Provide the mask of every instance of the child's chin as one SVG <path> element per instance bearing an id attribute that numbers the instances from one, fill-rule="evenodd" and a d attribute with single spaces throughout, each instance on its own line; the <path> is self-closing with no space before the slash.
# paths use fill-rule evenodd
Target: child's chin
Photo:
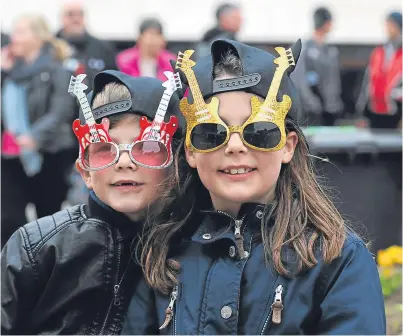
<path id="1" fill-rule="evenodd" d="M 228 201 L 238 203 L 246 203 L 251 202 L 252 199 L 255 199 L 255 194 L 246 190 L 243 187 L 243 190 L 241 190 L 238 192 L 230 192 L 226 191 L 221 195 Z"/>
<path id="2" fill-rule="evenodd" d="M 129 214 L 134 214 L 143 210 L 143 209 L 144 208 L 137 204 L 128 204 L 120 203 L 116 202 L 118 203 L 112 205 L 112 208 L 117 211 L 122 213 Z"/>

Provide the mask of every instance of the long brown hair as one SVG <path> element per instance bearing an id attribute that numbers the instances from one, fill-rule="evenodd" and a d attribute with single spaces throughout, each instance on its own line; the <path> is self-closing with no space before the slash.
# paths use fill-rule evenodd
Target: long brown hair
<path id="1" fill-rule="evenodd" d="M 261 222 L 261 237 L 264 247 L 266 262 L 272 264 L 275 270 L 282 275 L 289 276 L 291 271 L 286 267 L 282 258 L 282 250 L 286 245 L 295 251 L 297 266 L 293 274 L 312 267 L 318 263 L 316 245 L 320 243 L 321 257 L 327 264 L 340 255 L 345 239 L 347 225 L 333 203 L 325 186 L 320 184 L 316 175 L 306 139 L 302 131 L 291 118 L 286 118 L 286 132 L 295 131 L 298 137 L 298 142 L 292 160 L 282 167 L 277 183 L 275 200 L 267 208 Z M 195 169 L 190 168 L 186 161 L 183 140 L 175 156 L 175 176 L 164 189 L 164 193 L 157 202 L 146 223 L 146 230 L 141 243 L 141 262 L 147 282 L 153 287 L 164 293 L 168 293 L 171 287 L 177 283 L 176 277 L 180 269 L 179 263 L 170 257 L 170 251 L 176 244 L 175 239 L 181 236 L 183 229 L 196 224 L 194 216 L 199 210 L 211 207 L 211 201 L 207 190 L 201 182 Z M 234 55 L 226 55 L 215 70 L 215 76 L 230 75 L 238 75 L 239 62 Z"/>

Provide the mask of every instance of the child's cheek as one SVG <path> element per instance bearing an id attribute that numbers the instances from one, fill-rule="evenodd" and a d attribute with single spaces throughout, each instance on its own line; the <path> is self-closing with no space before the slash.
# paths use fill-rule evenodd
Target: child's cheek
<path id="1" fill-rule="evenodd" d="M 148 180 L 156 185 L 160 183 L 167 177 L 168 173 L 168 169 L 144 169 L 142 172 L 142 174 L 147 175 L 147 180 Z"/>

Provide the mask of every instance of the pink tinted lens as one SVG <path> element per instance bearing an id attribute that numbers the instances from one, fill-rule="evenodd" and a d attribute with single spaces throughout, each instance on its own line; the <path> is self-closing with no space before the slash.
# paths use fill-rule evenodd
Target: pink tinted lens
<path id="1" fill-rule="evenodd" d="M 101 168 L 106 166 L 112 163 L 116 158 L 117 154 L 117 150 L 115 146 L 110 143 L 99 142 L 97 143 L 93 143 L 89 144 L 85 151 L 84 156 L 84 163 L 88 168 L 93 169 Z"/>
<path id="2" fill-rule="evenodd" d="M 167 161 L 168 157 L 168 151 L 164 144 L 158 141 L 143 141 L 137 143 L 133 146 L 131 154 L 135 160 L 145 165 L 153 167 L 158 167 L 162 165 Z"/>

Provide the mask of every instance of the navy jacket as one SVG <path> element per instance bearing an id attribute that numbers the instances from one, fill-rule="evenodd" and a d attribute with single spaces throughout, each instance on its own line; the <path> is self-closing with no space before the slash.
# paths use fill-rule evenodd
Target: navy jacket
<path id="1" fill-rule="evenodd" d="M 164 334 L 371 334 L 386 334 L 384 303 L 376 263 L 361 239 L 351 233 L 347 236 L 341 256 L 328 265 L 321 261 L 311 269 L 291 278 L 281 276 L 270 267 L 266 267 L 262 242 L 260 238 L 260 222 L 264 206 L 249 204 L 242 207 L 240 217 L 245 216 L 243 222 L 236 222 L 227 215 L 216 212 L 205 213 L 200 226 L 189 242 L 184 242 L 175 257 L 181 264 L 180 282 L 169 297 L 156 292 L 154 301 L 149 304 L 156 305 L 158 325 L 162 325 L 165 319 L 165 312 L 170 304 L 173 310 L 173 317 L 167 327 L 160 331 Z M 240 259 L 236 250 L 234 230 L 235 224 L 241 225 L 245 252 L 244 258 Z M 131 333 L 130 325 L 137 325 L 130 312 L 138 310 L 138 300 L 132 299 L 123 333 Z M 293 268 L 293 254 L 290 249 L 286 254 L 286 264 Z"/>

